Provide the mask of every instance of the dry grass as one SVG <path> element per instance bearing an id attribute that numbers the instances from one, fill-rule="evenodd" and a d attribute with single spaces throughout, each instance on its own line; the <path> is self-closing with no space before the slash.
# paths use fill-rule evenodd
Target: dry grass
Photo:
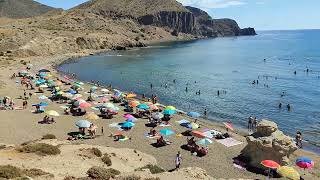
<path id="1" fill-rule="evenodd" d="M 52 134 L 47 134 L 43 136 L 42 139 L 56 139 L 56 136 Z"/>
<path id="2" fill-rule="evenodd" d="M 112 164 L 112 162 L 108 154 L 106 154 L 108 153 L 104 154 L 101 160 L 108 166 L 111 166 Z"/>
<path id="3" fill-rule="evenodd" d="M 89 178 L 96 179 L 102 179 L 107 180 L 111 178 L 115 178 L 115 176 L 120 174 L 121 173 L 117 170 L 110 168 L 111 169 L 106 169 L 101 167 L 93 166 L 95 167 L 91 167 L 87 172 Z"/>
<path id="4" fill-rule="evenodd" d="M 145 169 L 149 169 L 152 174 L 155 174 L 164 172 L 166 171 L 162 168 L 156 165 L 149 164 L 145 166 L 137 169 L 135 170 L 138 171 Z"/>

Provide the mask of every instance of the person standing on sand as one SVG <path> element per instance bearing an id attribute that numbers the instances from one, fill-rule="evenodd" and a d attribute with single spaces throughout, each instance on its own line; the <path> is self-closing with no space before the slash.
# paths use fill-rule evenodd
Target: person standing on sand
<path id="1" fill-rule="evenodd" d="M 297 147 L 302 148 L 302 133 L 299 131 L 297 131 L 295 139 L 296 139 L 296 143 Z"/>
<path id="2" fill-rule="evenodd" d="M 253 117 L 250 115 L 250 117 L 248 119 L 248 131 L 250 131 L 252 126 Z"/>
<path id="3" fill-rule="evenodd" d="M 182 158 L 181 153 L 180 155 L 180 151 L 178 151 L 178 152 L 175 159 L 176 169 L 179 169 L 181 164 Z"/>
<path id="4" fill-rule="evenodd" d="M 253 120 L 252 125 L 252 129 L 255 130 L 256 130 L 257 126 L 257 118 L 256 116 Z"/>

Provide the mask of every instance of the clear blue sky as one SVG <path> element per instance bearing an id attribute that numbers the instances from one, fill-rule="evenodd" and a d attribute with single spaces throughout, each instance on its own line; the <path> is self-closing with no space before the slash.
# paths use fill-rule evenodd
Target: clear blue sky
<path id="1" fill-rule="evenodd" d="M 212 16 L 215 18 L 231 18 L 237 20 L 237 21 L 241 27 L 254 27 L 258 30 L 303 29 L 320 29 L 320 0 L 177 0 L 186 5 L 190 5 L 204 9 Z M 36 0 L 39 2 L 55 7 L 67 9 L 86 1 L 87 0 Z"/>

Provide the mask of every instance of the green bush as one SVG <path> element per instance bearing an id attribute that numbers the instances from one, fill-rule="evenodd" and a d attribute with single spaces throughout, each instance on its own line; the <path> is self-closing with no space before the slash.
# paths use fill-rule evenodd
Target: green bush
<path id="1" fill-rule="evenodd" d="M 15 178 L 22 176 L 22 174 L 21 169 L 10 165 L 3 165 L 5 166 L 0 166 L 0 178 L 10 179 Z"/>
<path id="2" fill-rule="evenodd" d="M 53 176 L 52 174 L 45 172 L 40 169 L 32 168 L 34 169 L 27 169 L 22 171 L 24 175 L 31 177 L 36 177 L 45 175 L 49 175 Z"/>
<path id="3" fill-rule="evenodd" d="M 103 155 L 102 160 L 107 166 L 111 166 L 112 164 L 112 162 L 108 154 L 107 153 Z"/>
<path id="4" fill-rule="evenodd" d="M 41 155 L 56 155 L 61 153 L 60 149 L 56 146 L 51 145 L 43 143 L 38 143 L 34 144 L 28 144 L 17 150 L 21 151 L 19 152 L 30 153 L 35 153 Z"/>
<path id="5" fill-rule="evenodd" d="M 115 176 L 120 174 L 121 173 L 117 170 L 111 168 L 109 169 L 104 168 L 95 166 L 93 167 L 91 167 L 87 172 L 87 173 L 89 177 L 89 178 L 96 179 L 100 179 L 109 180 L 110 178 L 114 178 Z"/>
<path id="6" fill-rule="evenodd" d="M 134 175 L 129 175 L 131 176 L 126 176 L 121 178 L 121 180 L 139 180 L 142 178 L 140 176 Z"/>
<path id="7" fill-rule="evenodd" d="M 152 174 L 155 174 L 165 172 L 165 170 L 160 167 L 156 165 L 149 164 L 145 166 L 137 169 L 135 170 L 139 171 L 145 169 L 149 169 Z"/>
<path id="8" fill-rule="evenodd" d="M 100 157 L 102 156 L 102 152 L 97 148 L 92 148 L 91 151 L 95 156 Z"/>
<path id="9" fill-rule="evenodd" d="M 56 139 L 56 136 L 52 134 L 47 134 L 43 136 L 42 139 Z"/>

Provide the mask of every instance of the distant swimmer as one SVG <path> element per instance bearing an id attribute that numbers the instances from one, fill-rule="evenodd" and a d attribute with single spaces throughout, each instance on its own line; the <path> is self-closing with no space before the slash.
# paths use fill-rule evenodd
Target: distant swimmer
<path id="1" fill-rule="evenodd" d="M 152 90 L 153 88 L 153 84 L 151 82 L 150 87 Z"/>
<path id="2" fill-rule="evenodd" d="M 297 73 L 295 70 L 294 72 L 295 76 Z"/>
<path id="3" fill-rule="evenodd" d="M 173 81 L 174 85 L 176 83 L 176 79 L 174 79 Z"/>
<path id="4" fill-rule="evenodd" d="M 287 106 L 288 111 L 291 111 L 291 105 L 289 103 Z"/>
<path id="5" fill-rule="evenodd" d="M 259 84 L 259 81 L 257 80 L 256 79 L 256 83 Z"/>
<path id="6" fill-rule="evenodd" d="M 308 74 L 309 70 L 308 67 L 306 71 Z"/>
<path id="7" fill-rule="evenodd" d="M 253 85 L 257 83 L 256 82 L 254 79 L 252 83 Z"/>
<path id="8" fill-rule="evenodd" d="M 265 62 L 266 62 L 266 59 L 262 60 Z"/>
<path id="9" fill-rule="evenodd" d="M 186 86 L 185 91 L 188 92 L 188 87 L 187 88 Z"/>
<path id="10" fill-rule="evenodd" d="M 220 95 L 220 91 L 218 89 L 217 93 L 218 97 Z"/>
<path id="11" fill-rule="evenodd" d="M 280 101 L 279 105 L 279 109 L 283 108 L 282 107 L 282 103 Z"/>

